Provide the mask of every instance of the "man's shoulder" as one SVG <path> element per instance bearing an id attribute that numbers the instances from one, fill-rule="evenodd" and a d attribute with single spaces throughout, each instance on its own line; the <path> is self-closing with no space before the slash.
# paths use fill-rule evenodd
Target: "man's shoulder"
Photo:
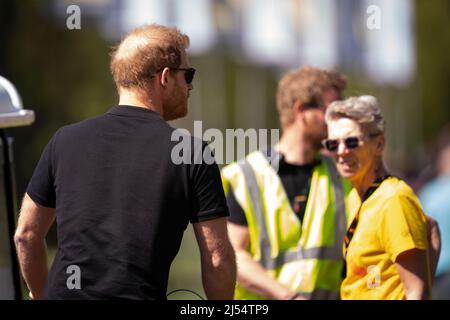
<path id="1" fill-rule="evenodd" d="M 118 122 L 112 120 L 108 113 L 104 113 L 99 115 L 60 127 L 57 131 L 55 135 L 58 135 L 66 137 L 89 135 L 95 132 L 105 131 L 112 135 L 119 134 L 125 134 L 142 133 L 142 130 L 158 131 L 160 135 L 167 137 L 173 141 L 175 136 L 174 133 L 178 130 L 165 121 L 160 121 L 142 122 L 141 125 L 137 125 L 132 127 L 128 127 L 133 132 L 129 132 L 130 130 L 125 130 L 126 126 L 120 126 Z"/>
<path id="2" fill-rule="evenodd" d="M 238 169 L 242 164 L 247 163 L 254 164 L 252 163 L 256 160 L 267 159 L 261 151 L 255 151 L 250 153 L 244 157 L 236 161 L 229 163 L 223 167 L 222 171 L 233 171 L 238 170 Z"/>
<path id="3" fill-rule="evenodd" d="M 268 153 L 264 150 L 258 150 L 248 154 L 248 155 L 241 159 L 237 161 L 231 163 L 225 166 L 221 171 L 223 179 L 230 181 L 237 185 L 243 183 L 249 173 L 262 183 L 263 180 L 270 177 L 270 179 L 278 179 L 277 163 L 272 164 L 272 159 Z"/>
<path id="4" fill-rule="evenodd" d="M 81 121 L 69 124 L 63 126 L 58 129 L 57 133 L 61 133 L 66 134 L 74 132 L 74 131 L 83 130 L 90 128 L 98 128 L 98 125 L 104 120 L 105 116 L 104 113 L 103 115 L 99 115 L 94 117 L 82 120 Z"/>

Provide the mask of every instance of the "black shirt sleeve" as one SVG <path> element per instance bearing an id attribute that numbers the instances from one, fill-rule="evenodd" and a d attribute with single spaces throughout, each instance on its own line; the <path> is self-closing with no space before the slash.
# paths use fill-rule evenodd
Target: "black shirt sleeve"
<path id="1" fill-rule="evenodd" d="M 56 204 L 56 196 L 54 183 L 53 156 L 52 157 L 53 152 L 55 135 L 49 142 L 45 148 L 37 165 L 35 169 L 31 179 L 28 185 L 26 192 L 32 200 L 42 206 L 51 208 L 55 208 Z"/>
<path id="2" fill-rule="evenodd" d="M 191 179 L 193 187 L 194 208 L 191 213 L 190 222 L 193 223 L 205 221 L 217 218 L 229 216 L 229 213 L 224 193 L 219 169 L 212 157 L 210 161 L 195 161 L 191 167 Z M 213 155 L 206 143 L 204 141 L 201 147 L 203 155 L 208 154 Z M 200 162 L 197 165 L 195 162 Z"/>
<path id="3" fill-rule="evenodd" d="M 226 200 L 230 211 L 230 217 L 227 219 L 231 222 L 239 225 L 246 226 L 248 225 L 246 217 L 244 212 L 241 206 L 237 201 L 234 194 L 234 191 L 231 186 L 229 186 L 229 190 L 227 194 Z"/>

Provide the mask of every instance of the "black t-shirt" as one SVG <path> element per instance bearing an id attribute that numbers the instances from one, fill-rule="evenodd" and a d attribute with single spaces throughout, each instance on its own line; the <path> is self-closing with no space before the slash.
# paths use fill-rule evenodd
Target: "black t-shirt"
<path id="1" fill-rule="evenodd" d="M 307 201 L 311 182 L 312 173 L 314 168 L 318 163 L 318 160 L 311 164 L 301 165 L 294 165 L 286 162 L 282 156 L 279 163 L 279 169 L 278 174 L 281 180 L 283 187 L 286 192 L 292 208 L 301 222 L 303 221 Z M 242 208 L 235 198 L 233 189 L 231 187 L 227 195 L 227 202 L 230 212 L 229 221 L 241 225 L 247 225 L 247 222 L 245 214 Z"/>
<path id="2" fill-rule="evenodd" d="M 175 129 L 170 126 L 155 112 L 143 108 L 128 106 L 116 106 L 104 115 L 62 128 L 56 132 L 44 151 L 27 189 L 28 195 L 40 205 L 56 208 L 58 250 L 46 284 L 45 299 L 102 299 L 119 298 L 142 299 L 165 299 L 170 265 L 179 249 L 183 233 L 189 222 L 193 223 L 228 216 L 228 211 L 217 164 L 196 163 L 193 153 L 199 150 L 210 152 L 205 143 L 188 136 L 171 139 Z M 68 289 L 67 284 L 72 264 L 80 271 L 81 288 Z M 175 164 L 173 150 L 183 155 L 180 146 L 191 146 L 191 150 L 185 149 L 191 164 Z"/>

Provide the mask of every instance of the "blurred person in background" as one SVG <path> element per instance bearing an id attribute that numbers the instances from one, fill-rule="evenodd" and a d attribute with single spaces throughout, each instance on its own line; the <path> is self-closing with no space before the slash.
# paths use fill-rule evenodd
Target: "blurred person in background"
<path id="1" fill-rule="evenodd" d="M 350 224 L 344 240 L 344 252 L 346 260 L 346 277 L 342 284 L 341 299 L 429 299 L 431 294 L 431 268 L 428 254 L 427 223 L 419 201 L 413 191 L 404 181 L 388 174 L 383 163 L 383 152 L 385 144 L 385 122 L 376 98 L 369 96 L 352 97 L 344 101 L 336 101 L 329 106 L 326 113 L 326 121 L 328 125 L 328 138 L 323 143 L 328 151 L 334 153 L 338 171 L 345 178 L 351 181 L 354 188 L 349 195 L 347 204 L 350 215 Z"/>
<path id="2" fill-rule="evenodd" d="M 426 213 L 433 217 L 438 223 L 441 231 L 442 241 L 442 247 L 441 254 L 437 268 L 436 275 L 433 286 L 433 298 L 450 300 L 450 123 L 441 132 L 438 139 L 438 153 L 436 161 L 437 176 L 423 187 L 419 195 Z"/>
<path id="3" fill-rule="evenodd" d="M 183 117 L 187 112 L 187 102 L 195 70 L 189 66 L 186 50 L 190 39 L 176 29 L 157 25 L 150 25 L 132 30 L 112 53 L 111 71 L 119 93 L 119 104 L 103 115 L 61 128 L 55 134 L 46 147 L 30 181 L 22 203 L 15 239 L 21 270 L 32 299 L 152 299 L 165 300 L 170 266 L 180 247 L 183 233 L 190 221 L 192 223 L 200 251 L 203 286 L 208 299 L 233 299 L 236 269 L 234 253 L 227 235 L 226 218 L 229 214 L 217 164 L 197 164 L 183 163 L 177 166 L 171 159 L 172 150 L 177 143 L 171 139 L 174 129 L 166 121 Z M 57 223 L 58 249 L 51 270 L 47 270 L 46 234 L 56 217 Z M 208 146 L 203 142 L 202 152 Z"/>
<path id="4" fill-rule="evenodd" d="M 228 227 L 230 240 L 236 252 L 238 268 L 238 282 L 235 293 L 235 299 L 338 299 L 343 269 L 342 242 L 346 228 L 346 218 L 344 198 L 351 186 L 340 179 L 332 159 L 320 154 L 321 142 L 326 136 L 326 126 L 324 120 L 324 112 L 328 104 L 341 98 L 346 85 L 346 79 L 337 72 L 308 67 L 290 71 L 284 75 L 278 85 L 277 104 L 282 130 L 281 140 L 272 149 L 253 152 L 242 161 L 230 164 L 221 170 L 230 213 Z"/>

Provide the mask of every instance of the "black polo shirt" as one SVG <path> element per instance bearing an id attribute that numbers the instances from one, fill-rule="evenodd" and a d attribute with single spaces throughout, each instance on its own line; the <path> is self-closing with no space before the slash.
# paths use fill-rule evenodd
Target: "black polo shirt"
<path id="1" fill-rule="evenodd" d="M 128 106 L 116 106 L 104 115 L 59 129 L 45 148 L 27 189 L 27 193 L 34 201 L 43 206 L 56 208 L 58 250 L 46 284 L 45 299 L 99 299 L 120 298 L 143 299 L 165 299 L 170 266 L 179 249 L 183 233 L 189 222 L 193 223 L 228 216 L 228 212 L 217 165 L 191 163 L 174 164 L 171 157 L 173 148 L 179 145 L 179 141 L 170 141 L 174 129 L 163 120 L 158 113 L 143 108 Z M 79 268 L 81 289 L 77 289 L 74 268 Z M 199 142 L 203 151 L 207 146 L 205 142 Z M 188 151 L 193 161 L 193 147 Z M 195 139 L 188 137 L 192 144 Z"/>

